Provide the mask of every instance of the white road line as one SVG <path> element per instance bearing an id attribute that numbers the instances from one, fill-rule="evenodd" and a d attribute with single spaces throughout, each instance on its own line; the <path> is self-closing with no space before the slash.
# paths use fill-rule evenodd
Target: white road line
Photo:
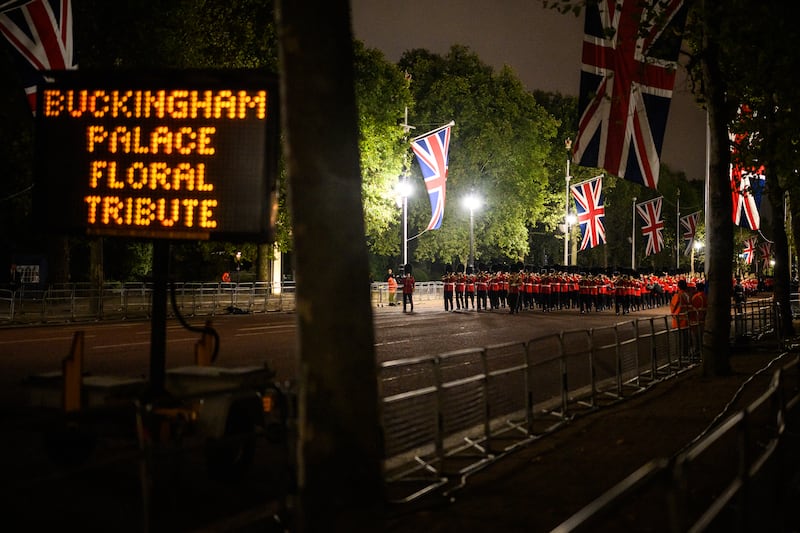
<path id="1" fill-rule="evenodd" d="M 141 341 L 143 342 L 122 343 L 118 344 L 106 345 L 102 345 L 91 347 L 96 350 L 114 348 L 128 347 L 133 346 L 144 345 L 148 345 L 151 343 L 148 341 Z M 169 339 L 165 342 L 169 343 L 193 341 L 198 340 L 193 337 L 191 338 L 173 339 Z"/>
<path id="2" fill-rule="evenodd" d="M 386 346 L 398 344 L 407 343 L 411 341 L 408 339 L 401 339 L 403 340 L 394 341 L 390 341 L 378 343 L 375 343 L 374 346 Z"/>
<path id="3" fill-rule="evenodd" d="M 243 328 L 239 328 L 239 331 L 257 331 L 279 329 L 290 329 L 295 327 L 294 324 L 284 324 L 280 325 L 258 326 Z"/>
<path id="4" fill-rule="evenodd" d="M 24 339 L 4 341 L 0 341 L 0 345 L 21 344 L 25 343 L 38 342 L 47 342 L 51 341 L 53 342 L 57 341 L 70 340 L 74 337 L 71 334 L 70 336 L 42 338 Z M 97 335 L 85 335 L 84 339 L 85 338 L 93 338 Z"/>

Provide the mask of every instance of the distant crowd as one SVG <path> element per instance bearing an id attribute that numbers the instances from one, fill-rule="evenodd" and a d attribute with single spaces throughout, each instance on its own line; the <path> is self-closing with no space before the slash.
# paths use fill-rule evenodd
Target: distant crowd
<path id="1" fill-rule="evenodd" d="M 522 271 L 516 272 L 448 272 L 442 279 L 444 286 L 443 297 L 445 310 L 451 311 L 463 309 L 488 310 L 508 309 L 509 313 L 532 311 L 578 310 L 581 314 L 593 312 L 613 311 L 618 315 L 667 305 L 676 291 L 678 280 L 686 277 L 668 275 L 658 276 L 647 274 L 636 275 L 620 274 L 607 275 L 603 274 L 570 273 L 551 270 L 547 273 Z M 686 282 L 694 286 L 701 278 L 693 277 Z"/>
<path id="2" fill-rule="evenodd" d="M 485 311 L 504 310 L 512 314 L 527 311 L 551 312 L 558 310 L 575 310 L 582 314 L 594 312 L 613 312 L 620 316 L 642 310 L 668 306 L 675 294 L 679 292 L 679 281 L 685 281 L 687 293 L 691 294 L 705 288 L 705 281 L 702 274 L 666 274 L 659 275 L 644 273 L 637 274 L 615 273 L 611 274 L 573 273 L 554 270 L 544 271 L 527 271 L 523 269 L 516 272 L 508 271 L 449 271 L 442 277 L 443 289 L 443 306 L 446 311 L 467 310 Z M 731 280 L 736 290 L 744 295 L 754 293 L 757 288 L 758 281 L 750 278 L 741 279 Z M 394 303 L 393 291 L 399 287 L 390 271 L 389 278 L 390 305 Z"/>

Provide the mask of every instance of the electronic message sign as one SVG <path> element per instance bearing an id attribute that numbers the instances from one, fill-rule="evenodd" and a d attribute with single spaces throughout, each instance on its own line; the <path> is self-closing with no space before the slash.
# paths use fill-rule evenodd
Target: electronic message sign
<path id="1" fill-rule="evenodd" d="M 205 240 L 246 240 L 263 243 L 273 240 L 276 197 L 277 158 L 279 153 L 277 80 L 266 73 L 252 70 L 96 72 L 96 71 L 50 72 L 51 79 L 38 89 L 37 102 L 35 207 L 38 218 L 48 229 L 102 236 Z"/>

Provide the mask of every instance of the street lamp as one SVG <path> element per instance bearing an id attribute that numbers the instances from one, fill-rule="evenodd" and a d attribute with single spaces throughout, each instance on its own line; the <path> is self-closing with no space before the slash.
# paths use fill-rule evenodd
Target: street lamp
<path id="1" fill-rule="evenodd" d="M 565 206 L 564 243 L 564 255 L 563 262 L 564 266 L 568 266 L 569 262 L 569 242 L 570 220 L 569 204 L 570 196 L 570 186 L 569 186 L 571 178 L 570 171 L 570 153 L 572 141 L 569 137 L 565 141 L 565 147 L 567 152 L 565 180 L 566 188 Z"/>
<path id="2" fill-rule="evenodd" d="M 632 223 L 631 246 L 631 270 L 635 271 L 636 266 L 635 261 L 635 240 L 636 234 L 636 204 L 637 198 L 633 196 L 632 201 Z"/>
<path id="3" fill-rule="evenodd" d="M 408 198 L 413 191 L 413 187 L 407 176 L 403 175 L 396 186 L 396 192 L 399 198 L 399 203 L 402 208 L 403 228 L 403 268 L 408 262 L 408 250 L 407 246 L 408 240 L 407 234 L 408 234 L 407 216 L 408 210 Z"/>
<path id="4" fill-rule="evenodd" d="M 468 267 L 474 268 L 474 211 L 482 206 L 482 199 L 473 193 L 469 193 L 463 200 L 464 207 L 468 209 L 470 218 L 469 231 L 469 252 Z"/>
<path id="5" fill-rule="evenodd" d="M 704 246 L 704 243 L 698 241 L 694 241 L 691 250 L 691 255 L 690 259 L 691 263 L 690 272 L 691 276 L 694 276 L 695 272 L 694 266 L 695 262 L 695 252 L 699 252 Z"/>
<path id="6" fill-rule="evenodd" d="M 240 274 L 242 257 L 242 253 L 241 251 L 237 251 L 235 255 L 236 271 L 236 282 L 238 286 L 240 279 Z"/>

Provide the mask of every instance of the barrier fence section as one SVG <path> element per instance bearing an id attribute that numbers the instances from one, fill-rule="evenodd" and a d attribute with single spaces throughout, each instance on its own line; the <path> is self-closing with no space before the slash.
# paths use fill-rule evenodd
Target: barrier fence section
<path id="1" fill-rule="evenodd" d="M 659 458 L 649 462 L 557 527 L 552 532 L 602 531 L 635 529 L 638 524 L 626 523 L 635 514 L 624 512 L 629 508 L 646 509 L 649 524 L 660 523 L 665 531 L 792 531 L 792 526 L 786 523 L 788 509 L 795 509 L 800 497 L 800 464 L 796 451 L 800 445 L 800 356 L 795 355 L 774 372 L 767 390 L 748 406 L 734 413 L 673 458 Z"/>
<path id="2" fill-rule="evenodd" d="M 699 362 L 702 324 L 686 315 L 675 321 L 669 316 L 643 318 L 586 330 L 570 330 L 531 339 L 523 343 L 512 343 L 451 352 L 435 356 L 389 361 L 379 365 L 379 383 L 382 405 L 382 427 L 386 444 L 385 478 L 390 499 L 395 502 L 408 502 L 437 489 L 450 493 L 464 485 L 468 476 L 517 448 L 552 432 L 575 417 L 648 390 L 649 386 L 691 368 Z M 755 301 L 741 311 L 741 321 L 749 326 L 741 333 L 759 338 L 775 329 L 775 309 L 763 302 Z"/>
<path id="3" fill-rule="evenodd" d="M 382 406 L 382 425 L 386 450 L 384 467 L 388 496 L 394 502 L 408 502 L 434 490 L 441 489 L 448 493 L 464 485 L 468 476 L 521 446 L 550 433 L 577 416 L 644 391 L 649 384 L 686 370 L 698 362 L 693 356 L 676 357 L 676 345 L 685 331 L 673 328 L 663 316 L 618 323 L 609 327 L 569 331 L 537 337 L 523 343 L 511 343 L 456 351 L 434 356 L 389 361 L 379 364 L 379 384 Z"/>
<path id="4" fill-rule="evenodd" d="M 48 323 L 87 320 L 107 320 L 148 319 L 151 314 L 152 283 L 143 282 L 105 283 L 99 288 L 92 283 L 54 284 L 42 289 L 23 286 L 16 290 L 0 289 L 0 324 Z M 249 282 L 245 283 L 225 282 L 175 282 L 176 301 L 181 313 L 187 316 L 211 316 L 227 313 L 257 313 L 295 310 L 295 282 Z M 443 290 L 443 282 L 416 282 L 414 296 L 415 301 L 425 301 L 440 298 Z M 372 283 L 370 287 L 371 301 L 377 307 L 388 305 L 389 300 L 387 283 Z M 402 291 L 398 290 L 395 301 L 402 305 Z M 173 315 L 172 307 L 168 304 L 168 315 Z"/>
<path id="5" fill-rule="evenodd" d="M 127 282 L 123 283 L 106 283 L 100 287 L 87 283 L 53 284 L 44 289 L 34 289 L 24 286 L 17 290 L 0 289 L 0 324 L 21 324 L 67 322 L 86 320 L 108 320 L 149 319 L 152 311 L 152 284 L 144 282 Z M 293 311 L 295 307 L 295 286 L 293 282 L 276 283 L 266 282 L 236 283 L 214 282 L 210 283 L 188 282 L 175 282 L 174 286 L 176 306 L 184 316 L 211 316 L 227 313 L 258 313 L 278 311 Z M 174 315 L 172 305 L 168 303 L 167 312 L 170 317 Z"/>
<path id="6" fill-rule="evenodd" d="M 416 282 L 413 297 L 415 302 L 434 300 L 442 297 L 443 289 L 443 282 L 439 281 L 431 281 L 429 282 Z M 373 305 L 380 307 L 388 305 L 390 301 L 388 285 L 386 282 L 372 282 L 370 285 L 371 301 Z M 398 305 L 403 303 L 402 284 L 397 287 L 394 300 Z"/>

